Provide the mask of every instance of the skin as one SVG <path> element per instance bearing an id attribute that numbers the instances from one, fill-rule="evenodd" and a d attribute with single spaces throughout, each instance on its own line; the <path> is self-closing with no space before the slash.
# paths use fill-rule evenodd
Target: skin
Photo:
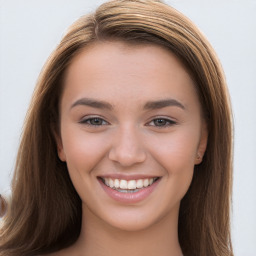
<path id="1" fill-rule="evenodd" d="M 73 246 L 57 253 L 56 255 L 94 255 L 100 256 L 133 255 L 137 256 L 142 255 L 180 256 L 182 254 L 178 239 L 178 213 L 181 200 L 189 188 L 192 178 L 195 164 L 200 164 L 207 145 L 207 129 L 201 113 L 200 103 L 193 82 L 188 73 L 178 59 L 170 52 L 160 46 L 148 45 L 131 45 L 121 42 L 97 42 L 87 47 L 74 58 L 66 73 L 63 93 L 60 106 L 61 119 L 61 133 L 57 136 L 58 152 L 61 160 L 66 162 L 71 179 L 82 201 L 83 216 L 81 234 L 78 240 Z M 135 175 L 139 174 L 147 176 L 162 177 L 152 193 L 145 199 L 136 203 L 126 203 L 118 202 L 110 197 L 102 188 L 97 177 L 105 176 L 111 174 Z M 175 104 L 153 108 L 145 108 L 149 102 L 161 101 L 168 99 L 176 100 Z M 108 107 L 90 106 L 80 103 L 83 98 L 106 102 Z"/>

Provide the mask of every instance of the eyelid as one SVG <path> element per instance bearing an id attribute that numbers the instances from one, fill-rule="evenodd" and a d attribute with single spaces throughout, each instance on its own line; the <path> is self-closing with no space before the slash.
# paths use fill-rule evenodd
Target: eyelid
<path id="1" fill-rule="evenodd" d="M 165 128 L 176 125 L 177 123 L 178 122 L 168 117 L 158 116 L 153 118 L 145 125 L 150 126 L 156 127 L 162 129 L 160 128 Z M 160 126 L 162 125 L 160 125 L 158 126 L 154 124 L 152 125 L 149 124 L 153 122 L 157 120 L 163 120 L 167 122 L 168 124 Z"/>
<path id="2" fill-rule="evenodd" d="M 158 128 L 165 128 L 176 125 L 177 123 L 178 122 L 169 117 L 157 116 L 152 118 L 151 118 L 149 122 L 146 123 L 146 126 L 150 126 Z M 78 122 L 83 125 L 87 125 L 93 127 L 99 127 L 107 125 L 109 125 L 111 124 L 102 117 L 97 115 L 88 115 L 81 118 L 82 119 Z M 167 123 L 163 125 L 158 125 L 152 124 L 150 124 L 156 121 L 157 120 L 163 120 Z M 93 124 L 87 123 L 91 120 L 94 120 L 92 119 L 97 119 L 103 122 L 100 124 Z"/>
<path id="3" fill-rule="evenodd" d="M 96 115 L 88 115 L 86 116 L 85 116 L 78 122 L 83 125 L 93 126 L 91 127 L 95 127 L 99 126 L 98 127 L 106 125 L 109 125 L 110 123 L 106 121 L 103 117 Z M 104 122 L 104 124 L 102 124 L 96 125 L 98 124 L 94 124 L 86 123 L 89 121 L 94 119 L 98 119 Z"/>

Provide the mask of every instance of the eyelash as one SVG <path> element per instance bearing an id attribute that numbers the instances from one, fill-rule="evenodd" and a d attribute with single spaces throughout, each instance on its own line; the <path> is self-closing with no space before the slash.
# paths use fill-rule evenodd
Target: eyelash
<path id="1" fill-rule="evenodd" d="M 161 118 L 156 118 L 151 121 L 146 125 L 150 126 L 154 126 L 161 129 L 162 128 L 170 127 L 170 126 L 178 124 L 176 122 L 170 119 L 164 118 L 159 117 Z M 159 121 L 164 122 L 160 125 L 156 125 L 156 121 Z M 150 125 L 152 123 L 155 125 Z"/>
<path id="2" fill-rule="evenodd" d="M 98 127 L 109 124 L 108 122 L 107 122 L 103 119 L 99 117 L 92 117 L 84 119 L 79 122 L 80 124 L 84 124 L 90 126 Z M 93 124 L 92 121 L 96 121 L 97 119 L 98 123 L 100 120 L 100 124 Z"/>
<path id="3" fill-rule="evenodd" d="M 170 126 L 178 124 L 174 121 L 166 118 L 153 118 L 148 124 L 147 122 L 147 126 L 154 126 L 158 128 L 165 128 Z M 103 119 L 99 117 L 89 117 L 91 118 L 87 118 L 80 121 L 79 123 L 82 124 L 95 127 L 99 127 L 101 126 L 108 125 L 109 123 Z M 101 122 L 97 124 L 95 122 L 93 125 L 92 121 Z M 160 122 L 159 121 L 163 123 L 161 123 L 157 125 L 156 122 Z"/>

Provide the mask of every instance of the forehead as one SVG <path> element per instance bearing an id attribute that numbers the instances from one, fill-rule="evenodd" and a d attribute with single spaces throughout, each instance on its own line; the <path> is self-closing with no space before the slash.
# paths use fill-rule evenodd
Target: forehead
<path id="1" fill-rule="evenodd" d="M 136 102 L 157 98 L 176 97 L 181 101 L 188 96 L 193 97 L 189 100 L 198 100 L 196 95 L 195 86 L 189 74 L 177 57 L 166 49 L 160 46 L 145 44 L 133 45 L 122 42 L 117 41 L 113 42 L 97 42 L 90 45 L 83 49 L 72 61 L 66 72 L 64 82 L 64 96 L 68 94 L 70 99 L 77 100 L 78 97 L 96 97 L 111 101 L 124 98 L 131 101 L 136 99 Z"/>

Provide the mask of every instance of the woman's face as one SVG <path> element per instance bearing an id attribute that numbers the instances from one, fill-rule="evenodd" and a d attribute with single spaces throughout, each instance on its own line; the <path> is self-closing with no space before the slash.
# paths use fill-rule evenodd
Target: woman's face
<path id="1" fill-rule="evenodd" d="M 172 53 L 158 46 L 150 45 L 130 45 L 120 42 L 102 42 L 90 45 L 74 58 L 66 73 L 60 108 L 61 118 L 61 134 L 58 140 L 59 156 L 62 161 L 66 161 L 71 179 L 83 203 L 83 213 L 85 218 L 92 216 L 99 221 L 124 230 L 139 230 L 150 226 L 166 218 L 172 218 L 177 219 L 180 202 L 190 186 L 193 174 L 194 165 L 199 164 L 206 148 L 207 138 L 206 126 L 201 115 L 199 100 L 192 80 L 177 58 Z"/>

